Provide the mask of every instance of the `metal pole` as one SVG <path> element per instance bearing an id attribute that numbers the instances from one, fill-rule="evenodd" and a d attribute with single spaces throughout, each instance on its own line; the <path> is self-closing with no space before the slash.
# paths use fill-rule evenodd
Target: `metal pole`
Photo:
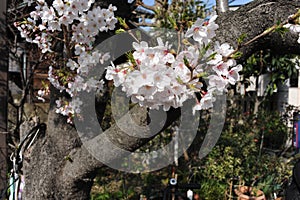
<path id="1" fill-rule="evenodd" d="M 7 132 L 7 111 L 8 77 L 8 54 L 7 45 L 5 45 L 5 41 L 6 27 L 0 27 L 0 28 L 4 30 L 4 32 L 2 36 L 0 33 L 0 56 L 1 54 L 0 61 L 0 191 L 4 191 L 7 185 L 7 144 L 6 140 Z M 7 4 L 7 0 L 0 0 L 0 20 L 4 23 L 1 23 L 1 26 L 6 26 L 6 18 L 4 14 L 6 12 Z"/>
<path id="2" fill-rule="evenodd" d="M 220 14 L 228 11 L 229 9 L 229 5 L 227 4 L 229 4 L 228 0 L 216 0 L 217 13 Z"/>

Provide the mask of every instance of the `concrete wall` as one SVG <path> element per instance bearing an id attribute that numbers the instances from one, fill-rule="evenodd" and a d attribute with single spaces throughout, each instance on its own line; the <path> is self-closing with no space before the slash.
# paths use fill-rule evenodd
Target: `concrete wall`
<path id="1" fill-rule="evenodd" d="M 295 106 L 300 106 L 300 71 L 299 69 L 298 83 L 298 87 L 293 87 L 289 88 L 289 101 L 288 103 Z"/>
<path id="2" fill-rule="evenodd" d="M 300 106 L 300 88 L 289 88 L 289 104 L 296 106 Z"/>

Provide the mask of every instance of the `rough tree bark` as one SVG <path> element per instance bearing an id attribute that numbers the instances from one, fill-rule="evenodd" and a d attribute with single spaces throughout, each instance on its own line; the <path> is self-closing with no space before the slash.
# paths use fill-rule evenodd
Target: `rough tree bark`
<path id="1" fill-rule="evenodd" d="M 91 156 L 81 143 L 74 127 L 66 124 L 66 119 L 56 114 L 52 106 L 50 108 L 46 134 L 38 139 L 30 151 L 31 152 L 23 168 L 25 175 L 26 186 L 25 191 L 25 199 L 31 200 L 36 199 L 74 199 L 78 200 L 83 199 L 89 199 L 89 195 L 96 169 L 104 165 Z M 300 1 L 274 0 L 257 0 L 252 3 L 242 7 L 236 11 L 225 13 L 218 18 L 217 22 L 220 26 L 217 35 L 220 42 L 228 42 L 236 46 L 238 37 L 245 33 L 247 34 L 247 40 L 261 33 L 268 28 L 279 21 L 282 21 L 295 12 L 300 8 Z M 283 37 L 276 33 L 272 34 L 259 40 L 248 46 L 241 49 L 244 56 L 240 59 L 244 59 L 252 53 L 261 49 L 269 48 L 279 53 L 291 53 L 300 54 L 300 46 L 297 42 L 297 35 L 288 33 Z M 121 147 L 128 150 L 133 150 L 138 148 L 150 139 L 142 139 L 131 137 L 125 134 L 114 124 L 107 132 L 110 138 Z M 131 111 L 135 117 L 138 124 L 143 125 L 148 123 L 146 109 L 135 107 Z M 55 94 L 50 102 L 54 103 Z M 72 160 L 66 159 L 69 156 Z"/>

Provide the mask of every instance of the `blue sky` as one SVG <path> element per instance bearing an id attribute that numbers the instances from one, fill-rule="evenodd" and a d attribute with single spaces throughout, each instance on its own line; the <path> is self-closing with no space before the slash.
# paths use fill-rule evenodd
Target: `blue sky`
<path id="1" fill-rule="evenodd" d="M 231 4 L 229 5 L 242 5 L 250 2 L 253 0 L 236 0 Z M 203 0 L 205 1 L 203 2 L 208 1 L 208 4 L 214 5 L 215 4 L 215 0 Z"/>
<path id="2" fill-rule="evenodd" d="M 231 4 L 232 5 L 242 5 L 250 2 L 253 0 L 234 0 L 236 1 Z M 215 5 L 215 0 L 203 0 L 203 2 L 207 2 L 207 5 L 210 7 L 214 5 Z M 154 3 L 154 0 L 144 0 L 145 3 L 151 5 Z"/>

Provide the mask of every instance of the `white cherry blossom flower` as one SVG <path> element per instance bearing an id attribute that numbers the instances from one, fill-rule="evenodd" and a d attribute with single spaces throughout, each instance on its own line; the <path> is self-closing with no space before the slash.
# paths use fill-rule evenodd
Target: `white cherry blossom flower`
<path id="1" fill-rule="evenodd" d="M 53 32 L 56 31 L 62 31 L 61 27 L 61 23 L 60 22 L 56 20 L 51 20 L 53 21 L 48 22 L 48 30 Z"/>
<path id="2" fill-rule="evenodd" d="M 59 23 L 67 26 L 73 22 L 73 21 L 72 17 L 71 19 L 69 15 L 62 15 L 59 19 Z"/>
<path id="3" fill-rule="evenodd" d="M 108 30 L 109 29 L 110 30 L 114 30 L 116 26 L 114 25 L 117 23 L 117 19 L 115 18 L 110 18 L 106 20 Z"/>
<path id="4" fill-rule="evenodd" d="M 108 8 L 108 10 L 112 13 L 116 11 L 117 11 L 117 7 L 112 5 L 111 3 Z"/>
<path id="5" fill-rule="evenodd" d="M 200 102 L 197 102 L 195 106 L 193 108 L 193 113 L 194 115 L 197 110 L 206 110 L 213 107 L 213 102 L 215 102 L 215 97 L 213 97 L 212 93 L 209 92 L 207 93 L 201 98 Z"/>
<path id="6" fill-rule="evenodd" d="M 289 29 L 291 32 L 295 33 L 299 33 L 297 42 L 300 44 L 300 24 L 288 24 L 290 23 L 286 24 L 285 23 L 284 27 Z"/>
<path id="7" fill-rule="evenodd" d="M 63 15 L 66 9 L 66 5 L 64 4 L 63 0 L 54 0 L 52 5 L 55 9 L 57 12 L 59 16 Z"/>
<path id="8" fill-rule="evenodd" d="M 226 79 L 224 77 L 217 75 L 210 75 L 209 77 L 208 75 L 209 83 L 208 89 L 215 90 L 215 89 L 222 92 L 225 91 L 226 91 L 226 87 L 228 83 Z"/>
<path id="9" fill-rule="evenodd" d="M 111 65 L 106 68 L 107 71 L 105 77 L 108 80 L 114 80 L 114 85 L 117 87 L 124 83 L 126 74 L 128 74 L 125 72 L 127 72 L 126 68 L 124 69 L 120 68 L 122 67 L 117 66 L 117 68 L 112 62 Z"/>
<path id="10" fill-rule="evenodd" d="M 190 29 L 188 29 L 185 35 L 185 37 L 193 37 L 194 40 L 200 42 L 202 41 L 204 37 L 207 37 L 206 30 L 207 32 L 207 28 L 203 26 L 203 23 L 206 21 L 203 19 L 198 18 L 196 22 L 194 23 Z"/>
<path id="11" fill-rule="evenodd" d="M 213 15 L 208 22 L 203 19 L 198 18 L 196 22 L 194 23 L 190 29 L 188 29 L 185 35 L 187 37 L 193 37 L 194 40 L 198 42 L 199 42 L 200 46 L 204 44 L 205 45 L 207 45 L 215 35 L 215 31 L 218 27 L 218 25 L 214 22 L 217 17 L 217 15 Z"/>
<path id="12" fill-rule="evenodd" d="M 284 25 L 284 27 L 289 29 L 293 32 L 295 33 L 299 33 L 300 31 L 300 25 L 298 24 L 291 24 L 287 23 L 289 24 Z"/>
<path id="13" fill-rule="evenodd" d="M 71 109 L 75 112 L 73 113 L 79 113 L 81 112 L 80 108 L 83 103 L 79 98 L 73 98 L 71 102 L 70 101 L 70 105 Z"/>
<path id="14" fill-rule="evenodd" d="M 229 68 L 226 62 L 222 62 L 212 67 L 213 70 L 220 76 L 224 75 L 225 77 L 229 72 Z"/>
<path id="15" fill-rule="evenodd" d="M 242 70 L 242 65 L 238 65 L 236 66 L 231 69 L 230 70 L 227 76 L 229 83 L 233 85 L 238 81 L 240 76 L 238 72 Z"/>
<path id="16" fill-rule="evenodd" d="M 207 37 L 209 40 L 216 36 L 215 31 L 216 30 L 217 30 L 219 26 L 215 23 L 215 21 L 217 17 L 217 15 L 212 15 L 214 16 L 210 16 L 212 17 L 210 18 L 206 27 L 207 27 Z"/>
<path id="17" fill-rule="evenodd" d="M 215 52 L 216 52 L 221 55 L 225 57 L 226 57 L 231 54 L 234 50 L 232 46 L 230 44 L 226 43 L 224 43 L 220 45 L 221 44 L 217 41 L 214 46 Z"/>
<path id="18" fill-rule="evenodd" d="M 144 41 L 143 41 L 139 43 L 135 42 L 133 42 L 133 47 L 135 50 L 135 52 L 133 54 L 134 58 L 137 59 L 141 57 L 144 57 L 145 53 L 145 49 L 149 48 L 148 47 L 148 43 Z"/>
<path id="19" fill-rule="evenodd" d="M 41 18 L 44 23 L 47 23 L 49 21 L 54 20 L 55 16 L 55 12 L 53 8 L 54 7 L 49 7 L 46 5 L 42 7 Z"/>
<path id="20" fill-rule="evenodd" d="M 75 60 L 69 59 L 66 65 L 68 67 L 72 70 L 73 70 L 73 71 L 79 67 L 79 65 L 74 61 Z"/>

